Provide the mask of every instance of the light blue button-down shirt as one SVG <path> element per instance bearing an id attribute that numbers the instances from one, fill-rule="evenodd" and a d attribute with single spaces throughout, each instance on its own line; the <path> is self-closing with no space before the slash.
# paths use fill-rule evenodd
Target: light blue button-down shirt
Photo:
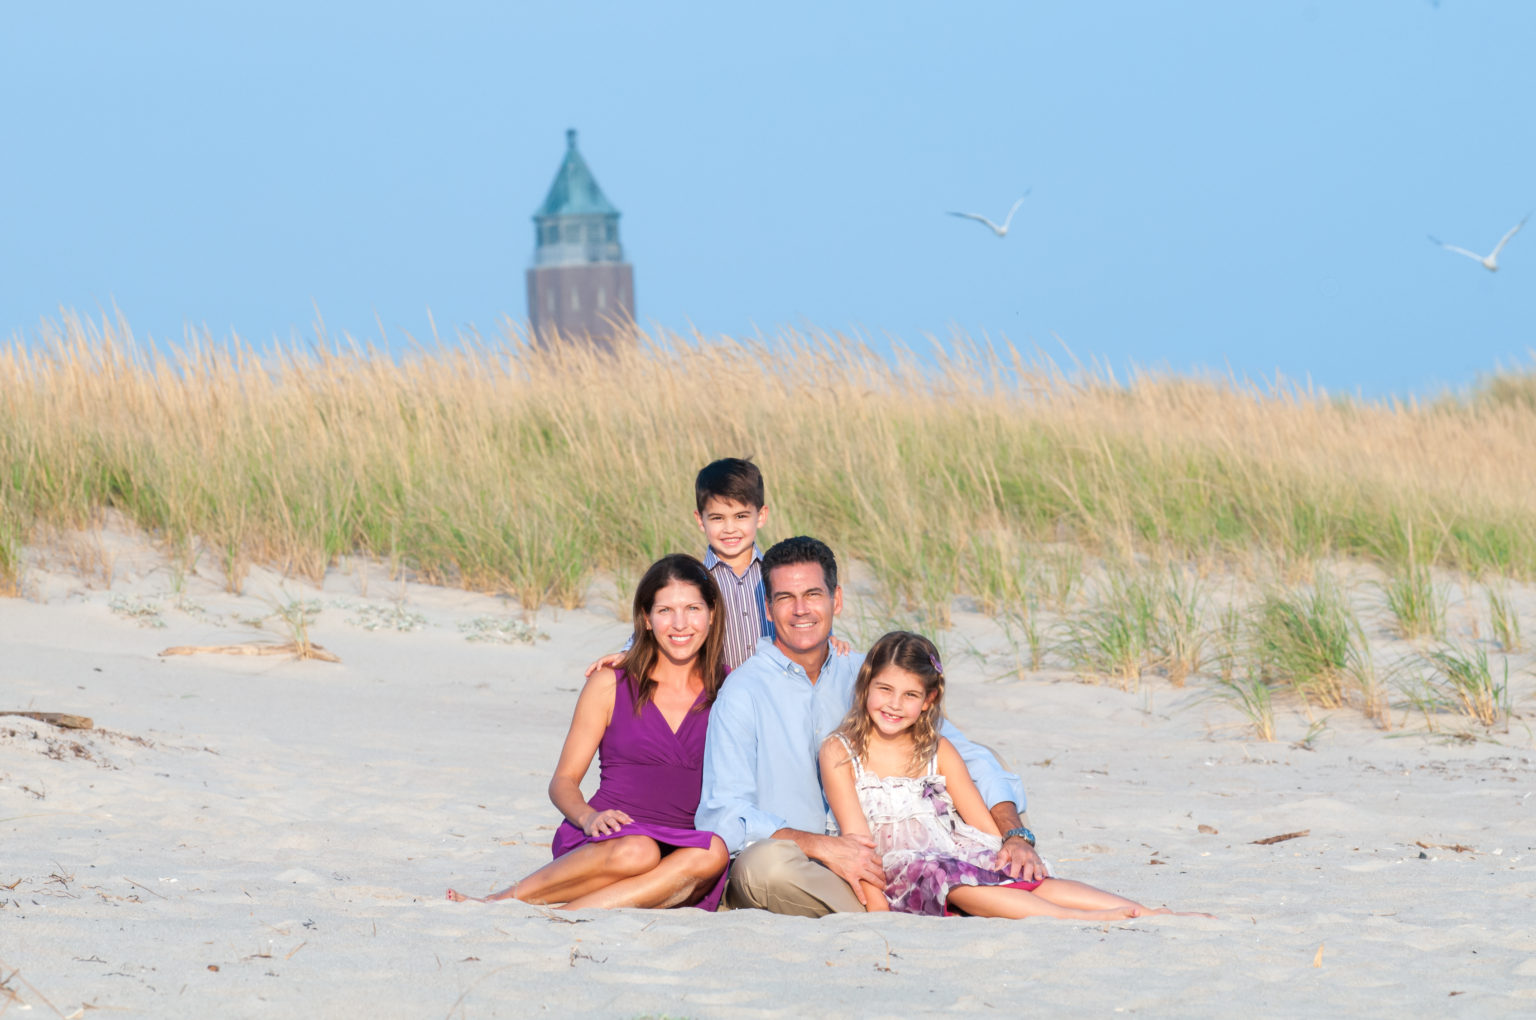
<path id="1" fill-rule="evenodd" d="M 849 710 L 862 655 L 830 655 L 815 683 L 767 637 L 760 639 L 755 655 L 729 674 L 711 710 L 705 746 L 701 799 L 696 815 L 696 828 L 719 834 L 732 855 L 785 827 L 819 834 L 826 830 L 828 809 L 819 780 L 818 755 L 822 741 L 837 728 Z M 1020 777 L 1004 770 L 989 751 L 967 740 L 946 719 L 940 733 L 956 747 L 988 806 L 1009 800 L 1024 812 L 1025 796 Z"/>

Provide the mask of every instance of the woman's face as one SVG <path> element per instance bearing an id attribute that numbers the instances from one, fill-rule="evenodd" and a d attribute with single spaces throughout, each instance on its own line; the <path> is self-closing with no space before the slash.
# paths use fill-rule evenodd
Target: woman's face
<path id="1" fill-rule="evenodd" d="M 711 612 L 700 589 L 691 583 L 675 581 L 659 590 L 645 619 L 646 626 L 654 635 L 662 655 L 677 664 L 692 661 L 701 651 L 710 629 Z"/>

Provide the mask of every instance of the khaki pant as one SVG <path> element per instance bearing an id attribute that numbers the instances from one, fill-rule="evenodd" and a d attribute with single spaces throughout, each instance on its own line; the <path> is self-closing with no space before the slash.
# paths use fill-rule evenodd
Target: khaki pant
<path id="1" fill-rule="evenodd" d="M 758 908 L 780 914 L 817 917 L 836 912 L 861 912 L 865 909 L 847 882 L 819 863 L 808 858 L 791 840 L 769 840 L 756 842 L 739 854 L 731 864 L 729 881 L 720 909 Z"/>

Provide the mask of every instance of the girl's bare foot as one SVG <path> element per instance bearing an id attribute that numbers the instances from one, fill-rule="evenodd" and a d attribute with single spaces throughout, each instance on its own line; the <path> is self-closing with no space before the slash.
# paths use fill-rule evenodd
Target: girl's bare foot
<path id="1" fill-rule="evenodd" d="M 479 902 L 485 902 L 484 898 L 470 897 L 458 892 L 450 887 L 447 891 L 446 898 L 451 901 L 458 902 L 472 901 Z"/>

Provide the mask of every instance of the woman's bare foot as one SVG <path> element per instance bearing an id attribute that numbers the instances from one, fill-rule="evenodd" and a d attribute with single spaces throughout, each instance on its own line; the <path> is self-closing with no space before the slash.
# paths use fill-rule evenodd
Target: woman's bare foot
<path id="1" fill-rule="evenodd" d="M 451 901 L 458 902 L 472 901 L 479 902 L 486 902 L 483 898 L 467 896 L 449 887 L 446 894 L 446 898 Z"/>

